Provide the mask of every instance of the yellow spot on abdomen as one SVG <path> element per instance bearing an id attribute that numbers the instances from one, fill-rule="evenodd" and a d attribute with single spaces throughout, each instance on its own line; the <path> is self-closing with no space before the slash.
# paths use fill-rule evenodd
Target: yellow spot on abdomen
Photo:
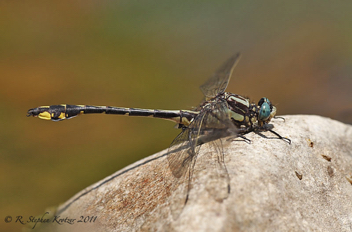
<path id="1" fill-rule="evenodd" d="M 41 119 L 48 120 L 51 120 L 51 116 L 49 112 L 46 111 L 41 113 L 37 116 Z"/>
<path id="2" fill-rule="evenodd" d="M 61 112 L 58 118 L 63 119 L 67 118 L 66 117 L 64 112 Z"/>

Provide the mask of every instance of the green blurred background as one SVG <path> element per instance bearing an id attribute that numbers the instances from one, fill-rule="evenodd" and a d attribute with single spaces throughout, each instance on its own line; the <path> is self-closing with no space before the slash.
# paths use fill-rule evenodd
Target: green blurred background
<path id="1" fill-rule="evenodd" d="M 1 231 L 18 231 L 23 227 L 18 224 L 4 222 L 5 216 L 21 215 L 25 218 L 42 214 L 47 207 L 59 205 L 84 188 L 136 161 L 168 147 L 179 131 L 173 128 L 173 123 L 163 120 L 105 115 L 88 115 L 62 122 L 52 122 L 26 117 L 27 109 L 39 106 L 65 103 L 165 109 L 189 109 L 199 104 L 202 97 L 199 87 L 225 60 L 240 50 L 242 58 L 228 87 L 228 91 L 248 96 L 256 102 L 265 95 L 278 107 L 278 114 L 315 114 L 333 118 L 348 123 L 352 123 L 352 1 L 148 1 L 108 1 L 0 1 L 0 104 L 1 128 L 0 137 Z"/>

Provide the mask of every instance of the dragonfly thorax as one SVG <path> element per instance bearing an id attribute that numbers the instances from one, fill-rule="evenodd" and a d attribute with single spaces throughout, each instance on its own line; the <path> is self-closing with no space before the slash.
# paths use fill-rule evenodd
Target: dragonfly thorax
<path id="1" fill-rule="evenodd" d="M 267 98 L 261 98 L 257 105 L 249 102 L 251 101 L 247 98 L 236 94 L 226 92 L 220 97 L 226 100 L 229 108 L 229 114 L 231 118 L 235 125 L 239 127 L 243 126 L 248 127 L 253 127 L 253 125 L 257 123 L 259 126 L 263 126 L 263 124 L 269 123 L 271 119 L 276 115 L 276 109 Z"/>

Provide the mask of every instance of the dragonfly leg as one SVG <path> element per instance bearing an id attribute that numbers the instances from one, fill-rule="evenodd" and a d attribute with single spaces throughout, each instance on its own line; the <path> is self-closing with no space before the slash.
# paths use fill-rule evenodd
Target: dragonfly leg
<path id="1" fill-rule="evenodd" d="M 285 123 L 285 118 L 283 117 L 278 116 L 274 116 L 275 119 L 282 119 Z"/>
<path id="2" fill-rule="evenodd" d="M 290 144 L 291 144 L 291 140 L 285 137 L 282 137 L 281 135 L 274 131 L 270 129 L 267 131 L 269 131 L 279 137 L 277 138 L 280 139 Z"/>
<path id="3" fill-rule="evenodd" d="M 252 142 L 251 140 L 247 138 L 243 135 L 242 134 L 238 134 L 235 136 L 230 136 L 232 137 L 227 140 L 230 141 L 235 141 L 237 137 L 238 138 L 239 137 L 243 139 L 243 141 L 244 141 L 249 144 L 253 143 Z"/>
<path id="4" fill-rule="evenodd" d="M 262 137 L 266 138 L 267 139 L 279 139 L 284 141 L 290 144 L 291 144 L 291 140 L 287 138 L 282 136 L 276 132 L 272 130 L 273 126 L 269 124 L 264 124 L 262 127 L 256 128 L 254 132 Z M 262 134 L 261 131 L 269 131 L 275 135 L 278 137 L 268 137 Z"/>
<path id="5" fill-rule="evenodd" d="M 251 140 L 247 138 L 243 135 L 240 134 L 237 136 L 243 139 L 244 139 L 245 142 L 249 144 L 253 143 L 252 142 Z"/>

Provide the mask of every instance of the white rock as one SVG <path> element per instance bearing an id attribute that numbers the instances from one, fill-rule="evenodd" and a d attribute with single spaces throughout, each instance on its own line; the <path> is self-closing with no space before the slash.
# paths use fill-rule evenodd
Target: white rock
<path id="1" fill-rule="evenodd" d="M 196 164 L 188 202 L 179 214 L 173 216 L 173 210 L 178 197 L 171 191 L 174 178 L 169 169 L 165 150 L 135 163 L 119 171 L 99 182 L 83 190 L 58 208 L 57 214 L 62 218 L 96 217 L 94 222 L 67 224 L 59 225 L 52 223 L 49 229 L 59 231 L 229 231 L 352 231 L 352 126 L 318 116 L 297 115 L 299 116 L 284 116 L 287 122 L 277 119 L 272 121 L 274 131 L 292 140 L 292 145 L 278 139 L 266 139 L 253 132 L 245 136 L 253 142 L 249 144 L 239 138 L 224 146 L 224 157 L 230 180 L 230 192 L 227 198 L 222 201 L 214 198 L 214 186 L 224 186 L 213 177 L 217 169 L 210 153 L 208 144 L 202 145 Z M 269 132 L 264 132 L 265 137 L 276 137 Z M 225 194 L 220 189 L 218 194 Z"/>

